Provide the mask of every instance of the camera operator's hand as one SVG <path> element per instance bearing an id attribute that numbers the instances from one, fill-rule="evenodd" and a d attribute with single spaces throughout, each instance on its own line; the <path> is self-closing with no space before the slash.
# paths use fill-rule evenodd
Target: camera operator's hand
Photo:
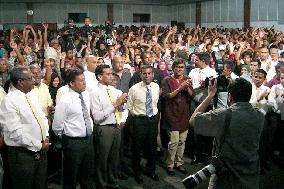
<path id="1" fill-rule="evenodd" d="M 209 81 L 208 92 L 208 96 L 210 97 L 214 97 L 217 91 L 217 79 L 213 79 Z"/>

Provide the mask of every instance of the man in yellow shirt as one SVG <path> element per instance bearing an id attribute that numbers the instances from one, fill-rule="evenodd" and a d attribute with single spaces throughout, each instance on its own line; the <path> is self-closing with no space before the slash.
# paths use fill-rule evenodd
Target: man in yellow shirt
<path id="1" fill-rule="evenodd" d="M 53 110 L 53 103 L 50 95 L 49 90 L 47 85 L 41 81 L 42 78 L 41 71 L 40 67 L 36 64 L 34 64 L 30 66 L 30 69 L 32 73 L 35 80 L 34 85 L 34 87 L 32 91 L 37 97 L 39 102 L 46 117 L 48 117 L 50 112 L 52 108 Z"/>

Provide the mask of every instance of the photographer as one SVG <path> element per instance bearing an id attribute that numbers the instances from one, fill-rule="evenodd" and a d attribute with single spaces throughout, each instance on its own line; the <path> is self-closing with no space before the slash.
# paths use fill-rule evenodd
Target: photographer
<path id="1" fill-rule="evenodd" d="M 65 25 L 61 30 L 62 35 L 64 44 L 63 45 L 63 51 L 66 51 L 67 48 L 76 49 L 75 42 L 75 36 L 78 32 L 79 34 L 79 29 L 75 24 L 73 20 L 74 19 L 69 18 L 65 21 Z"/>
<path id="2" fill-rule="evenodd" d="M 87 38 L 89 34 L 90 35 L 93 35 L 94 31 L 95 33 L 95 28 L 92 24 L 92 19 L 89 17 L 85 17 L 84 22 L 84 27 L 83 25 L 80 29 L 80 33 L 81 31 L 82 37 L 83 37 Z"/>
<path id="3" fill-rule="evenodd" d="M 228 101 L 230 107 L 225 109 L 218 109 L 204 113 L 203 113 L 212 100 L 217 90 L 217 83 L 214 79 L 209 82 L 208 95 L 204 101 L 196 108 L 190 120 L 190 125 L 194 127 L 196 133 L 208 136 L 215 136 L 215 161 L 194 175 L 190 176 L 183 180 L 183 181 L 187 188 L 192 188 L 207 177 L 211 176 L 208 188 L 235 189 L 245 188 L 258 189 L 259 187 L 259 159 L 257 150 L 259 146 L 260 135 L 263 127 L 264 117 L 262 113 L 253 107 L 249 102 L 252 92 L 252 85 L 242 77 L 229 84 L 228 91 L 229 92 Z"/>

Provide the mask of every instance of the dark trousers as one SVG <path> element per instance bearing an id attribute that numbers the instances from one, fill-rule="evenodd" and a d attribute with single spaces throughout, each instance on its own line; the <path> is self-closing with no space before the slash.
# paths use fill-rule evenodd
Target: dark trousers
<path id="1" fill-rule="evenodd" d="M 119 154 L 121 139 L 121 129 L 114 126 L 97 126 L 96 129 L 94 144 L 95 152 L 95 160 L 96 164 L 95 171 L 97 180 L 97 184 L 98 188 L 104 188 L 108 186 L 113 187 L 118 185 L 118 170 Z"/>
<path id="2" fill-rule="evenodd" d="M 94 164 L 94 156 L 93 141 L 93 137 L 91 136 L 84 139 L 74 138 L 63 136 L 62 140 L 63 150 L 63 189 L 75 189 L 78 180 L 82 189 L 95 189 L 95 185 Z"/>
<path id="3" fill-rule="evenodd" d="M 133 153 L 133 169 L 136 175 L 137 174 L 141 174 L 142 169 L 140 163 L 142 151 L 146 148 L 146 156 L 147 158 L 146 171 L 150 173 L 154 173 L 155 171 L 156 159 L 157 137 L 158 129 L 159 115 L 155 115 L 151 119 L 144 117 L 135 116 L 133 119 L 133 145 L 132 149 Z"/>
<path id="4" fill-rule="evenodd" d="M 46 189 L 47 185 L 46 186 L 47 168 L 47 159 L 46 152 L 42 152 L 40 158 L 36 160 L 33 152 L 21 147 L 8 147 L 8 163 L 10 172 L 11 186 L 12 189 Z"/>

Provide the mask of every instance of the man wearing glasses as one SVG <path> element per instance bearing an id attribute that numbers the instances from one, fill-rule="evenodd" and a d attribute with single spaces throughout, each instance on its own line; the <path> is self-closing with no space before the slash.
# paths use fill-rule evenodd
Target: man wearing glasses
<path id="1" fill-rule="evenodd" d="M 25 67 L 16 67 L 11 72 L 11 81 L 14 87 L 9 92 L 2 102 L 0 108 L 0 124 L 4 132 L 4 141 L 8 148 L 8 166 L 9 166 L 12 189 L 18 189 L 22 188 L 31 189 L 35 188 L 40 189 L 44 189 L 46 186 L 46 181 L 47 163 L 46 152 L 48 149 L 50 144 L 48 138 L 48 122 L 41 108 L 37 99 L 31 90 L 33 89 L 34 79 L 29 68 Z"/>
<path id="2" fill-rule="evenodd" d="M 184 166 L 183 155 L 185 147 L 185 143 L 187 136 L 188 129 L 189 111 L 189 104 L 188 97 L 193 96 L 193 92 L 191 80 L 184 76 L 185 63 L 182 59 L 178 59 L 174 61 L 172 66 L 174 74 L 165 78 L 162 83 L 162 95 L 165 100 L 165 120 L 169 130 L 169 136 L 168 153 L 166 161 L 167 165 L 167 171 L 169 175 L 174 175 L 174 167 L 182 173 L 186 174 L 187 172 Z"/>

